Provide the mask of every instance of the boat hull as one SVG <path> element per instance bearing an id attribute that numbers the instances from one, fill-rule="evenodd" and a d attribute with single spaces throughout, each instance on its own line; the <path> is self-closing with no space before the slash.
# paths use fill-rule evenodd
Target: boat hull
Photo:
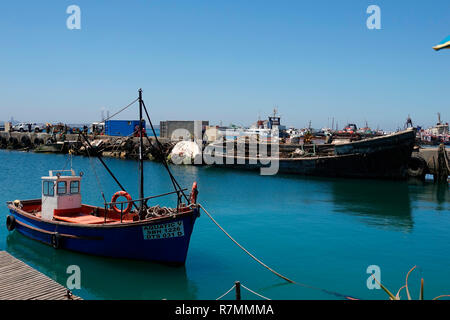
<path id="1" fill-rule="evenodd" d="M 9 206 L 10 212 L 15 220 L 15 230 L 28 237 L 60 249 L 64 249 L 92 255 L 119 258 L 153 261 L 178 265 L 183 265 L 186 259 L 191 235 L 199 210 L 195 207 L 192 212 L 174 218 L 170 217 L 149 221 L 113 224 L 89 225 L 82 225 L 53 221 L 46 221 L 29 214 L 21 212 L 13 206 Z"/>
<path id="2" fill-rule="evenodd" d="M 259 158 L 241 157 L 235 155 L 221 154 L 215 156 L 223 157 L 216 166 L 252 170 L 258 170 L 264 167 L 278 168 L 277 173 L 283 173 L 318 176 L 335 177 L 362 178 L 401 179 L 407 179 L 407 165 L 411 157 L 415 140 L 415 134 L 414 130 L 407 130 L 407 131 L 389 136 L 374 138 L 335 146 L 335 154 L 327 156 L 316 156 L 297 158 L 267 158 L 263 159 Z"/>

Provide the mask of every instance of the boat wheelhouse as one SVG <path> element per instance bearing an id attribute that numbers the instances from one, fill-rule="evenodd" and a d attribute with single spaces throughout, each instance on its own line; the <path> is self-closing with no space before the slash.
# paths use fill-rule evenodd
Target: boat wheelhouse
<path id="1" fill-rule="evenodd" d="M 60 170 L 62 171 L 50 170 L 48 176 L 42 177 L 42 198 L 41 215 L 43 220 L 53 220 L 55 212 L 57 214 L 60 212 L 76 210 L 81 208 L 81 202 L 80 185 L 82 173 L 77 176 L 73 170 Z M 70 172 L 70 175 L 62 175 L 63 172 Z"/>

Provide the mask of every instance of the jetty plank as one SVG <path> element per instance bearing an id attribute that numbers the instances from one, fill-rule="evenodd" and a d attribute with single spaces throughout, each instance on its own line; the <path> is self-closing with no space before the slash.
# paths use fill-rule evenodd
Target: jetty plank
<path id="1" fill-rule="evenodd" d="M 8 253 L 4 251 L 0 251 L 0 300 L 70 300 L 67 296 L 67 289 L 63 286 Z M 71 299 L 74 300 L 80 300 L 82 299 L 72 294 Z"/>

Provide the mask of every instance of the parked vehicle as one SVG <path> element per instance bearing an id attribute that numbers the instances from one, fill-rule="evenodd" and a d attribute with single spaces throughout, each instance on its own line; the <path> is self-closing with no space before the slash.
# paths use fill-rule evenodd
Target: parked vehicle
<path id="1" fill-rule="evenodd" d="M 90 127 L 90 130 L 89 130 L 91 134 L 98 134 L 96 135 L 104 134 L 105 124 L 104 122 L 93 122 Z"/>
<path id="2" fill-rule="evenodd" d="M 12 127 L 12 131 L 18 131 L 23 132 L 29 129 L 28 128 L 28 127 L 26 123 L 19 123 L 17 124 Z"/>
<path id="3" fill-rule="evenodd" d="M 44 126 L 43 125 L 39 125 L 35 123 L 18 123 L 12 127 L 12 131 L 27 132 L 41 132 L 44 130 Z"/>

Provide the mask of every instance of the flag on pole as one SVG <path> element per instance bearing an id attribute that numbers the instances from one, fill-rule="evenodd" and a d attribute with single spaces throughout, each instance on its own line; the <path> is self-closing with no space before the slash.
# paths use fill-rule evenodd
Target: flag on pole
<path id="1" fill-rule="evenodd" d="M 450 36 L 449 36 L 446 38 L 437 45 L 432 48 L 437 51 L 443 49 L 450 49 Z"/>

